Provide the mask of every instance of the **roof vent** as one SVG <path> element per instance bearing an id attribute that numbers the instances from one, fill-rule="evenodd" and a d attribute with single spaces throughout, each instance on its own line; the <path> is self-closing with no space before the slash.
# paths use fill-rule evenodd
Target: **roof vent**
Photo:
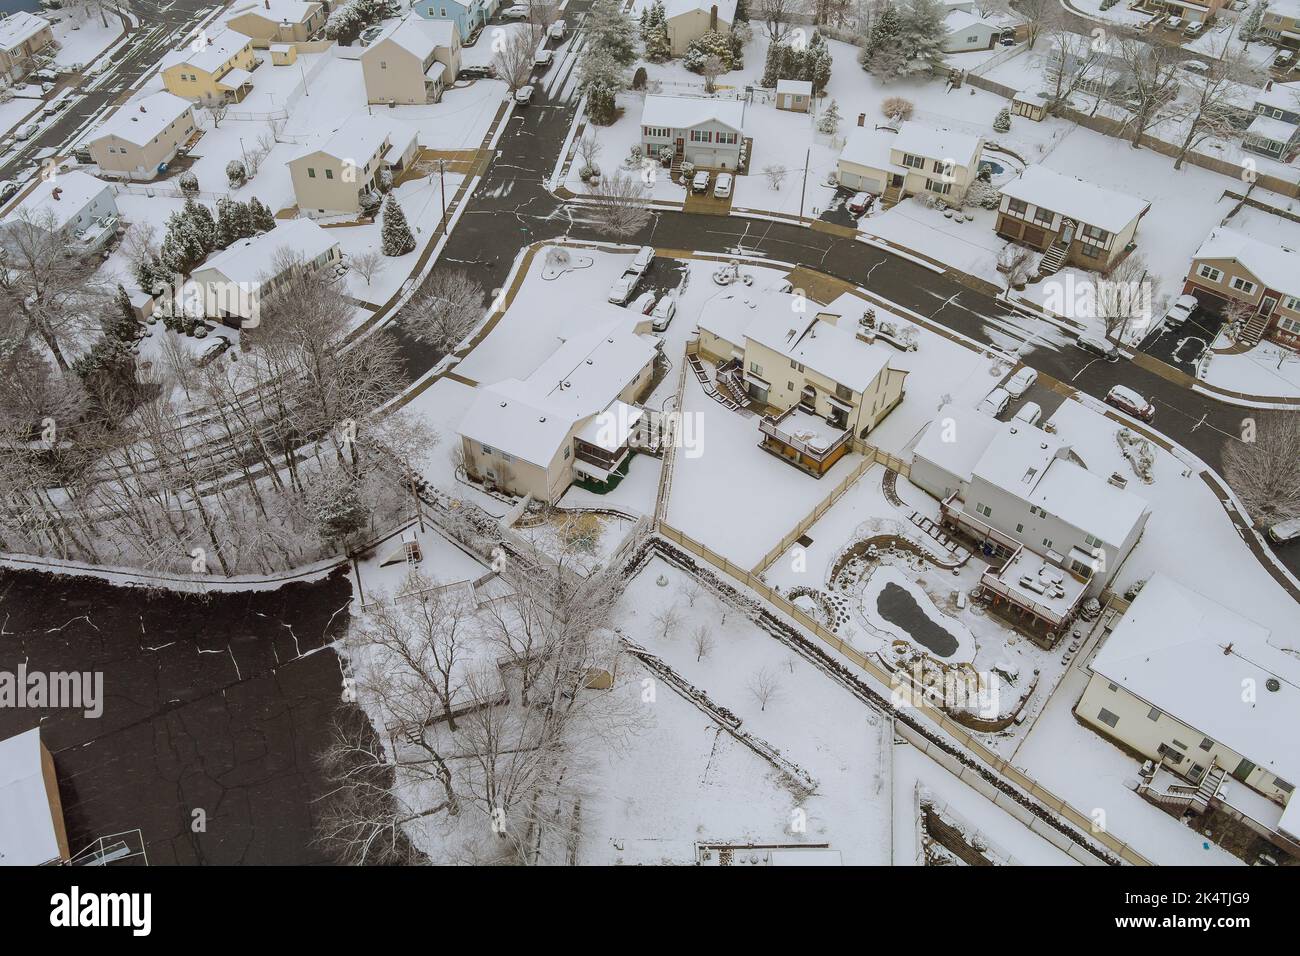
<path id="1" fill-rule="evenodd" d="M 1280 682 L 1276 677 L 1271 677 L 1266 680 L 1265 685 L 1270 692 L 1278 692 L 1281 686 Z"/>
<path id="2" fill-rule="evenodd" d="M 1109 484 L 1120 489 L 1126 488 L 1127 482 L 1127 478 L 1118 472 L 1113 472 L 1108 480 Z"/>
<path id="3" fill-rule="evenodd" d="M 593 360 L 589 359 L 586 360 L 586 364 L 589 365 L 594 365 Z"/>
<path id="4" fill-rule="evenodd" d="M 539 419 L 539 423 L 545 423 L 546 421 L 546 417 L 544 416 L 540 416 Z"/>
<path id="5" fill-rule="evenodd" d="M 1040 447 L 1042 450 L 1046 450 L 1048 448 L 1048 444 L 1044 442 L 1040 443 Z"/>
<path id="6" fill-rule="evenodd" d="M 507 402 L 503 401 L 502 400 L 499 407 L 504 408 L 508 407 L 507 406 Z"/>

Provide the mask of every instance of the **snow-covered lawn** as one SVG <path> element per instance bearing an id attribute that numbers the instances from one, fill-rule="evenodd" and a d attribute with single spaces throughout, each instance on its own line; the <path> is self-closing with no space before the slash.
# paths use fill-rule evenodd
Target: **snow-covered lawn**
<path id="1" fill-rule="evenodd" d="M 1234 354 L 1214 352 L 1206 365 L 1206 373 L 1203 380 L 1209 384 L 1231 390 L 1255 395 L 1300 396 L 1300 354 L 1270 341 L 1262 341 L 1249 351 Z"/>
<path id="2" fill-rule="evenodd" d="M 107 25 L 97 13 L 85 13 L 79 21 L 74 18 L 75 14 L 66 14 L 62 21 L 53 25 L 53 34 L 60 48 L 54 55 L 54 61 L 60 67 L 70 67 L 80 64 L 82 69 L 86 69 L 106 50 L 125 34 L 121 19 L 112 12 L 107 12 Z"/>
<path id="3" fill-rule="evenodd" d="M 39 119 L 39 112 L 43 105 L 43 101 L 39 96 L 39 89 L 36 96 L 15 96 L 4 102 L 0 103 L 0 131 L 9 132 L 25 121 L 35 121 L 27 119 L 31 114 L 36 113 Z"/>

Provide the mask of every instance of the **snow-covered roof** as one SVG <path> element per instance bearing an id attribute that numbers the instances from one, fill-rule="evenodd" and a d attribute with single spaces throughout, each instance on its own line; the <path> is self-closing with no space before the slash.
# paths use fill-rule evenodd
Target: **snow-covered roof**
<path id="1" fill-rule="evenodd" d="M 1210 233 L 1193 256 L 1194 260 L 1231 260 L 1241 265 L 1268 287 L 1290 295 L 1300 295 L 1300 253 L 1295 249 L 1266 242 L 1233 228 L 1219 227 Z"/>
<path id="2" fill-rule="evenodd" d="M 0 49 L 8 51 L 18 46 L 50 27 L 50 22 L 41 17 L 26 11 L 18 11 L 11 14 L 0 22 Z"/>
<path id="3" fill-rule="evenodd" d="M 1299 128 L 1294 124 L 1278 119 L 1262 115 L 1256 115 L 1245 132 L 1245 136 L 1263 139 L 1273 143 L 1289 144 L 1297 137 Z"/>
<path id="4" fill-rule="evenodd" d="M 908 121 L 900 126 L 893 148 L 916 156 L 953 162 L 958 166 L 972 168 L 982 148 L 983 142 L 981 137 L 944 128 L 932 127 L 916 121 Z"/>
<path id="5" fill-rule="evenodd" d="M 944 19 L 945 26 L 950 34 L 967 30 L 973 27 L 986 29 L 992 32 L 1001 32 L 1000 26 L 973 13 L 959 9 L 952 9 Z"/>
<path id="6" fill-rule="evenodd" d="M 740 101 L 709 98 L 657 95 L 646 95 L 640 123 L 645 126 L 687 129 L 711 121 L 723 124 L 738 132 L 743 129 L 744 103 Z"/>
<path id="7" fill-rule="evenodd" d="M 1039 480 L 1029 501 L 1063 521 L 1092 535 L 1117 548 L 1127 540 L 1133 529 L 1143 521 L 1148 508 L 1146 500 L 1133 492 L 1113 486 L 1105 479 L 1068 458 L 1057 458 L 1049 463 L 1045 473 Z"/>
<path id="8" fill-rule="evenodd" d="M 43 865 L 59 858 L 61 852 L 42 769 L 39 728 L 0 741 L 0 865 L 7 866 Z"/>
<path id="9" fill-rule="evenodd" d="M 622 315 L 568 339 L 525 380 L 510 379 L 481 387 L 458 429 L 463 436 L 541 467 L 548 466 L 572 428 L 583 419 L 609 409 L 621 393 L 654 358 L 657 344 L 649 337 L 635 333 L 628 319 Z"/>
<path id="10" fill-rule="evenodd" d="M 33 217 L 33 221 L 40 223 L 47 212 L 51 217 L 54 229 L 61 229 L 104 191 L 112 189 L 107 183 L 79 170 L 72 170 L 47 179 L 41 179 L 19 208 L 6 217 L 6 222 L 11 222 L 23 214 Z"/>
<path id="11" fill-rule="evenodd" d="M 1289 18 L 1300 18 L 1300 0 L 1269 0 L 1267 7 L 1267 13 Z"/>
<path id="12" fill-rule="evenodd" d="M 617 451 L 627 444 L 637 424 L 644 415 L 643 410 L 618 400 L 616 400 L 599 415 L 595 416 L 577 433 L 577 437 L 590 444 L 612 453 Z"/>
<path id="13" fill-rule="evenodd" d="M 341 125 L 321 142 L 310 144 L 297 152 L 294 159 L 321 152 L 340 160 L 351 159 L 359 166 L 363 166 L 374 156 L 381 153 L 393 134 L 393 125 L 383 118 L 360 113 L 355 113 L 343 121 Z"/>
<path id="14" fill-rule="evenodd" d="M 1059 438 L 1033 426 L 1006 423 L 1001 425 L 972 471 L 972 475 L 1023 500 L 1028 500 L 1034 493 L 1039 481 L 1057 457 L 1068 453 L 1068 446 Z"/>
<path id="15" fill-rule="evenodd" d="M 786 79 L 777 80 L 777 94 L 787 94 L 808 96 L 812 96 L 812 81 Z"/>
<path id="16" fill-rule="evenodd" d="M 1295 742 L 1296 728 L 1300 726 L 1300 662 L 1268 643 L 1268 629 L 1157 572 L 1151 576 L 1093 660 L 1091 669 L 1155 707 L 1293 784 L 1300 780 L 1300 749 Z M 1185 741 L 1192 753 L 1201 741 Z M 1270 689 L 1270 679 L 1276 681 L 1277 690 Z M 1243 694 L 1245 688 L 1253 688 L 1253 695 Z"/>
<path id="17" fill-rule="evenodd" d="M 839 156 L 840 160 L 869 168 L 881 170 L 902 170 L 901 166 L 894 165 L 890 158 L 890 152 L 895 146 L 898 134 L 890 127 L 877 128 L 865 126 L 860 126 L 852 129 Z"/>
<path id="18" fill-rule="evenodd" d="M 709 13 L 713 7 L 717 7 L 719 21 L 729 24 L 734 22 L 737 0 L 665 0 L 665 13 L 667 18 L 671 19 L 680 15 L 697 11 Z"/>
<path id="19" fill-rule="evenodd" d="M 1300 81 L 1288 83 L 1282 83 L 1270 82 L 1267 87 L 1258 91 L 1255 97 L 1255 102 L 1271 107 L 1293 112 L 1300 112 Z"/>
<path id="20" fill-rule="evenodd" d="M 309 219 L 301 218 L 280 223 L 271 231 L 237 241 L 214 255 L 195 269 L 195 274 L 210 270 L 220 273 L 228 281 L 252 285 L 272 277 L 271 271 L 280 250 L 287 249 L 299 256 L 303 262 L 310 262 L 337 244 L 328 231 Z"/>
<path id="21" fill-rule="evenodd" d="M 224 18 L 227 22 L 242 15 L 249 14 L 257 15 L 276 22 L 303 23 L 322 5 L 314 0 L 252 0 L 252 2 L 241 3 L 233 7 Z"/>
<path id="22" fill-rule="evenodd" d="M 176 120 L 192 110 L 192 104 L 187 100 L 164 90 L 138 100 L 134 100 L 122 105 L 90 135 L 89 142 L 112 135 L 138 146 L 143 146 L 151 141 Z"/>
<path id="23" fill-rule="evenodd" d="M 1149 208 L 1148 201 L 1104 188 L 1077 178 L 1052 171 L 1040 165 L 1031 165 L 1018 177 L 999 188 L 1002 194 L 1106 230 L 1112 233 L 1120 232 Z"/>
<path id="24" fill-rule="evenodd" d="M 930 462 L 961 479 L 968 479 L 994 438 L 1003 426 L 996 420 L 971 407 L 951 404 L 943 405 L 914 448 L 914 455 Z"/>
<path id="25" fill-rule="evenodd" d="M 185 48 L 168 52 L 164 57 L 161 66 L 163 70 L 176 65 L 184 64 L 209 73 L 215 73 L 225 63 L 251 43 L 251 39 L 238 31 L 223 27 L 219 32 L 211 36 L 201 33 L 199 38 L 187 41 Z"/>
<path id="26" fill-rule="evenodd" d="M 427 20 L 413 13 L 409 13 L 403 19 L 392 24 L 376 37 L 363 54 L 363 58 L 385 40 L 389 40 L 413 55 L 422 62 L 440 47 L 449 48 L 454 45 L 458 29 L 454 21 L 438 19 Z"/>

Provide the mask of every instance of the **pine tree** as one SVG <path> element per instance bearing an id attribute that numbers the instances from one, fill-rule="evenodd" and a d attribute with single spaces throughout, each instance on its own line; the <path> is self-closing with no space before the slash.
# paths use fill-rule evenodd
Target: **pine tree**
<path id="1" fill-rule="evenodd" d="M 993 123 L 993 127 L 994 131 L 1002 133 L 1010 131 L 1012 120 L 1012 115 L 1009 109 L 1004 107 L 998 112 Z"/>
<path id="2" fill-rule="evenodd" d="M 642 29 L 642 36 L 646 58 L 652 62 L 663 62 L 671 57 L 671 46 L 668 34 L 666 13 L 662 0 L 657 0 L 643 15 L 645 22 Z"/>
<path id="3" fill-rule="evenodd" d="M 833 61 L 826 39 L 818 32 L 814 32 L 813 36 L 807 49 L 804 54 L 805 64 L 802 77 L 812 83 L 814 93 L 819 93 L 824 90 L 830 80 Z"/>
<path id="4" fill-rule="evenodd" d="M 821 132 L 833 136 L 837 133 L 841 120 L 841 115 L 836 101 L 832 99 L 829 105 L 820 115 L 817 119 L 817 129 Z"/>
<path id="5" fill-rule="evenodd" d="M 189 274 L 206 256 L 199 232 L 189 217 L 180 211 L 171 213 L 167 222 L 167 231 L 160 246 L 159 255 L 162 264 L 169 272 L 184 276 Z"/>
<path id="6" fill-rule="evenodd" d="M 737 0 L 734 15 L 734 24 L 744 23 L 748 23 L 750 19 L 747 0 Z"/>
<path id="7" fill-rule="evenodd" d="M 395 193 L 390 192 L 385 201 L 382 214 L 381 235 L 381 245 L 383 256 L 401 256 L 415 249 L 416 241 L 407 223 L 405 216 L 397 202 Z"/>
<path id="8" fill-rule="evenodd" d="M 603 51 L 590 49 L 584 54 L 581 66 L 581 87 L 587 98 L 587 115 L 596 125 L 607 125 L 613 122 L 616 114 L 616 96 L 627 87 L 626 71 L 612 57 Z"/>
<path id="9" fill-rule="evenodd" d="M 182 213 L 192 225 L 201 243 L 205 255 L 211 253 L 216 247 L 216 223 L 211 211 L 204 205 L 192 198 L 187 198 L 182 209 Z"/>
<path id="10" fill-rule="evenodd" d="M 275 219 L 269 208 L 254 196 L 250 199 L 249 206 L 251 224 L 254 232 L 259 233 L 268 232 L 275 228 Z"/>
<path id="11" fill-rule="evenodd" d="M 633 26 L 630 20 L 623 12 L 617 0 L 597 0 L 590 9 L 585 24 L 590 49 L 605 52 L 622 66 L 630 66 L 637 58 Z"/>
<path id="12" fill-rule="evenodd" d="M 781 77 L 780 70 L 782 55 L 782 45 L 774 42 L 769 44 L 766 54 L 764 70 L 760 82 L 761 86 L 769 89 L 774 88 Z"/>
<path id="13" fill-rule="evenodd" d="M 683 66 L 694 72 L 700 72 L 704 64 L 710 56 L 717 56 L 723 64 L 724 68 L 729 71 L 734 68 L 733 51 L 730 38 L 716 31 L 708 30 L 690 43 L 682 60 Z"/>
<path id="14" fill-rule="evenodd" d="M 943 47 L 948 35 L 945 19 L 947 12 L 939 0 L 911 0 L 901 19 L 901 46 L 906 57 L 905 72 L 909 75 L 935 76 L 943 74 L 947 70 L 946 53 Z"/>
<path id="15" fill-rule="evenodd" d="M 867 71 L 878 75 L 873 63 L 883 54 L 898 51 L 902 26 L 898 13 L 892 4 L 883 9 L 877 17 L 860 56 L 860 62 Z"/>
<path id="16" fill-rule="evenodd" d="M 215 235 L 215 244 L 217 249 L 224 249 L 237 239 L 233 208 L 236 202 L 227 198 L 222 198 L 217 201 L 217 213 Z"/>

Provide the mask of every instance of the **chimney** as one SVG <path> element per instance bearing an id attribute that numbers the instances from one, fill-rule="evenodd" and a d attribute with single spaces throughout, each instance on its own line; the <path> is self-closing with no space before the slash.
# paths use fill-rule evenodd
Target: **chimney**
<path id="1" fill-rule="evenodd" d="M 718 8 L 716 4 L 712 4 L 710 11 L 710 30 L 716 31 L 717 29 Z"/>
<path id="2" fill-rule="evenodd" d="M 54 187 L 51 192 L 51 198 L 56 201 L 60 199 L 62 190 L 61 187 Z"/>
<path id="3" fill-rule="evenodd" d="M 269 10 L 270 8 L 269 0 L 264 0 L 264 7 Z"/>
<path id="4" fill-rule="evenodd" d="M 143 114 L 148 113 L 145 107 L 142 103 L 139 107 L 139 112 Z"/>
<path id="5" fill-rule="evenodd" d="M 1122 490 L 1126 488 L 1127 483 L 1127 479 L 1118 472 L 1113 472 L 1108 481 L 1109 484 Z"/>
<path id="6" fill-rule="evenodd" d="M 866 114 L 865 113 L 860 113 L 857 122 L 857 126 L 864 127 Z"/>

